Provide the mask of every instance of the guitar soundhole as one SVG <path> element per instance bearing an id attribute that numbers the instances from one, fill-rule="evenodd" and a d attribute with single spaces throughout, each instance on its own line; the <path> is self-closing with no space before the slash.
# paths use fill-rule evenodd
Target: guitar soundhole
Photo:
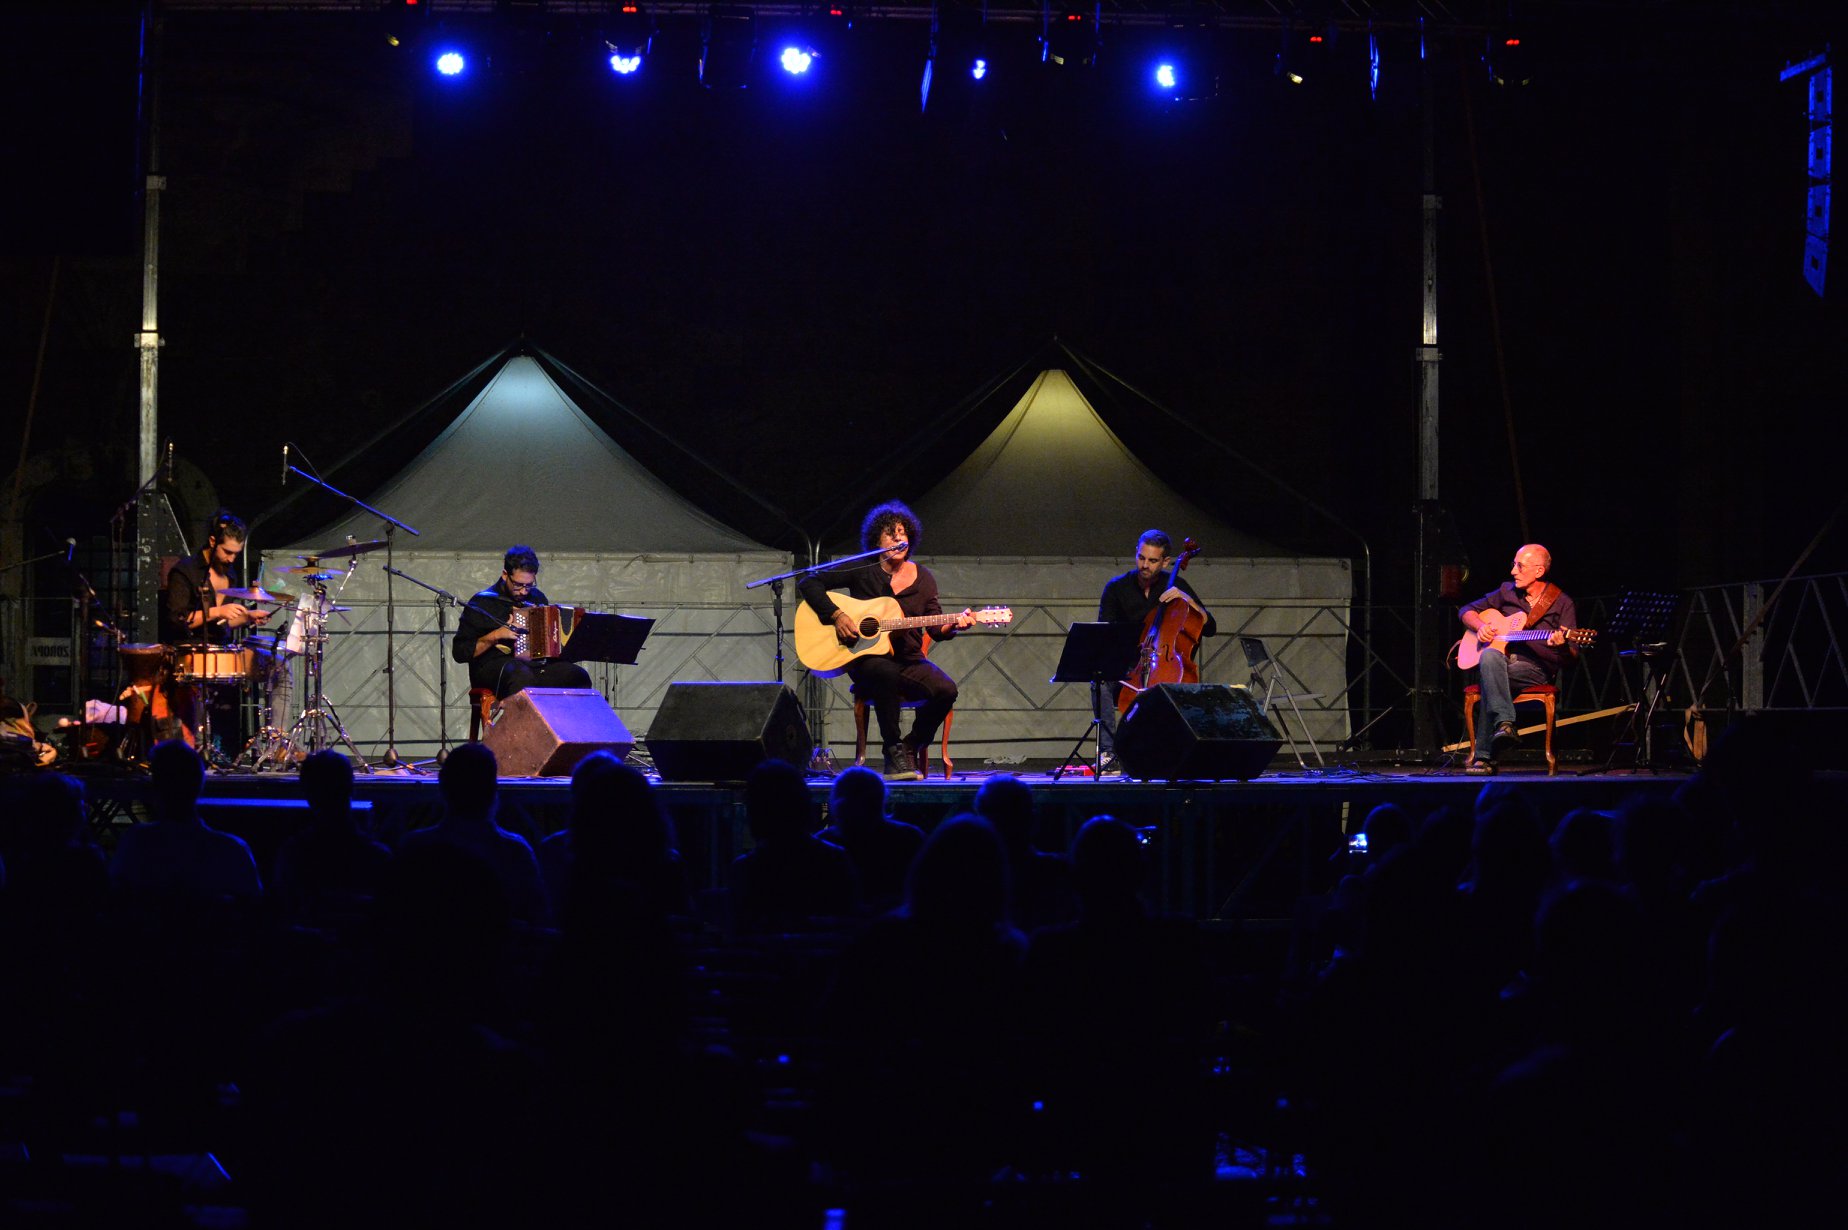
<path id="1" fill-rule="evenodd" d="M 859 635 L 863 638 L 872 638 L 878 634 L 878 623 L 876 619 L 869 617 L 859 622 Z"/>

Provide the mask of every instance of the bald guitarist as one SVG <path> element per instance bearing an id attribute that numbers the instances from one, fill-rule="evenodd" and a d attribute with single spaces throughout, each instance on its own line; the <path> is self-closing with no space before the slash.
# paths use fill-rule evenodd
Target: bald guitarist
<path id="1" fill-rule="evenodd" d="M 1527 686 L 1551 683 L 1574 650 L 1568 646 L 1568 630 L 1578 628 L 1574 601 L 1549 579 L 1552 556 L 1543 545 L 1529 544 L 1519 548 L 1510 571 L 1511 579 L 1489 594 L 1461 607 L 1458 615 L 1480 649 L 1479 685 L 1481 693 L 1473 744 L 1474 756 L 1464 771 L 1483 777 L 1495 773 L 1494 756 L 1519 744 L 1512 696 Z M 1505 638 L 1510 629 L 1523 633 L 1520 639 Z"/>
<path id="2" fill-rule="evenodd" d="M 884 747 L 884 777 L 890 780 L 918 780 L 918 750 L 928 746 L 958 697 L 957 683 L 925 657 L 922 629 L 912 628 L 891 632 L 892 653 L 858 656 L 845 665 L 857 695 L 873 705 Z M 825 625 L 831 622 L 844 645 L 857 641 L 862 634 L 855 621 L 828 593 L 829 588 L 844 589 L 852 599 L 894 598 L 906 618 L 942 615 L 937 584 L 930 570 L 913 562 L 910 555 L 922 532 L 915 514 L 903 503 L 892 501 L 874 507 L 862 521 L 861 538 L 864 549 L 884 548 L 884 554 L 805 577 L 798 586 L 802 598 Z M 974 611 L 966 610 L 933 632 L 936 639 L 945 639 L 977 622 Z M 901 737 L 900 702 L 920 701 L 909 738 Z"/>

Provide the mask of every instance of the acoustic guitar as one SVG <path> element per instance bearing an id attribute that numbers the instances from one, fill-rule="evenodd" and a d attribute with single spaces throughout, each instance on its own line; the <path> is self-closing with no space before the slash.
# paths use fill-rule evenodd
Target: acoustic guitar
<path id="1" fill-rule="evenodd" d="M 913 617 L 905 617 L 897 600 L 886 596 L 861 601 L 843 594 L 832 594 L 835 604 L 855 621 L 860 635 L 853 642 L 842 641 L 833 622 L 823 622 L 806 602 L 796 605 L 793 636 L 797 658 L 814 673 L 828 677 L 840 673 L 857 657 L 893 653 L 889 633 L 897 630 L 948 626 L 956 622 L 960 613 Z M 1008 607 L 987 607 L 973 613 L 977 625 L 997 626 L 1011 623 L 1014 614 Z"/>
<path id="2" fill-rule="evenodd" d="M 1486 611 L 1482 613 L 1482 621 L 1495 630 L 1495 639 L 1486 643 L 1486 647 L 1500 649 L 1504 652 L 1509 642 L 1544 641 L 1551 637 L 1553 629 L 1524 630 L 1526 614 L 1519 612 L 1507 616 L 1495 611 Z M 1466 632 L 1456 645 L 1457 667 L 1465 671 L 1477 666 L 1485 645 L 1474 632 Z M 1581 648 L 1591 647 L 1598 633 L 1588 629 L 1562 629 L 1568 644 Z"/>

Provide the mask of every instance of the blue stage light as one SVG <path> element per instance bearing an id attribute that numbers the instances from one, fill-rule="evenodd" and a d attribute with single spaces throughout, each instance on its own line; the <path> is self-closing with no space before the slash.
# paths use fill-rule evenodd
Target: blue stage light
<path id="1" fill-rule="evenodd" d="M 973 62 L 971 68 L 971 77 L 978 81 L 984 79 L 988 71 L 988 62 L 982 58 L 976 58 Z"/>
<path id="2" fill-rule="evenodd" d="M 1164 90 L 1171 90 L 1176 87 L 1178 79 L 1177 70 L 1173 64 L 1164 62 L 1158 65 L 1154 75 L 1157 85 Z"/>
<path id="3" fill-rule="evenodd" d="M 809 70 L 814 54 L 812 50 L 800 48 L 792 45 L 784 48 L 781 54 L 780 62 L 785 71 L 793 75 L 801 75 Z"/>
<path id="4" fill-rule="evenodd" d="M 609 58 L 609 63 L 612 70 L 619 75 L 629 75 L 637 71 L 641 67 L 643 58 L 640 54 L 630 55 L 625 55 L 621 53 L 614 53 Z"/>
<path id="5" fill-rule="evenodd" d="M 466 60 L 460 52 L 449 50 L 439 54 L 435 61 L 435 69 L 444 76 L 453 77 L 462 73 L 466 67 Z"/>

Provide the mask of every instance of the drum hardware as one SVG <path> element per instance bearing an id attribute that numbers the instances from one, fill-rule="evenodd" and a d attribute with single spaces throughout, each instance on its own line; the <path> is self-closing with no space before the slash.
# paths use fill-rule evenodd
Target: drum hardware
<path id="1" fill-rule="evenodd" d="M 324 569 L 317 563 L 312 562 L 299 565 L 284 566 L 276 568 L 276 572 L 300 577 L 305 583 L 319 583 L 343 577 L 348 574 L 342 571 Z"/>
<path id="2" fill-rule="evenodd" d="M 392 576 L 396 571 L 392 566 L 396 531 L 400 529 L 418 537 L 419 531 L 317 477 L 288 464 L 285 456 L 284 479 L 290 472 L 299 475 L 332 494 L 348 501 L 358 509 L 380 519 L 384 524 L 384 539 L 361 543 L 351 536 L 343 547 L 302 557 L 302 568 L 287 568 L 280 571 L 312 578 L 317 587 L 328 577 L 320 576 L 322 559 L 350 558 L 382 548 L 386 551 L 386 616 L 387 626 L 386 661 L 383 671 L 387 684 L 387 748 L 379 764 L 387 768 L 412 767 L 399 758 L 395 745 L 395 606 Z M 314 679 L 314 696 L 318 705 L 325 705 L 320 688 L 318 654 L 309 654 L 310 672 Z M 342 729 L 340 738 L 352 746 Z"/>
<path id="3" fill-rule="evenodd" d="M 346 749 L 365 773 L 373 769 L 353 742 L 334 707 L 324 694 L 323 673 L 327 637 L 326 616 L 336 611 L 324 584 L 318 581 L 299 600 L 296 615 L 284 641 L 283 653 L 276 658 L 267 681 L 267 725 L 245 748 L 239 762 L 247 760 L 257 773 L 269 768 L 294 769 L 305 756 L 339 745 Z M 303 665 L 303 707 L 284 730 L 294 690 L 291 666 L 298 659 Z"/>
<path id="4" fill-rule="evenodd" d="M 297 602 L 296 595 L 286 593 L 269 591 L 260 586 L 249 588 L 226 588 L 217 592 L 221 598 L 242 602 L 275 605 L 281 606 Z"/>

